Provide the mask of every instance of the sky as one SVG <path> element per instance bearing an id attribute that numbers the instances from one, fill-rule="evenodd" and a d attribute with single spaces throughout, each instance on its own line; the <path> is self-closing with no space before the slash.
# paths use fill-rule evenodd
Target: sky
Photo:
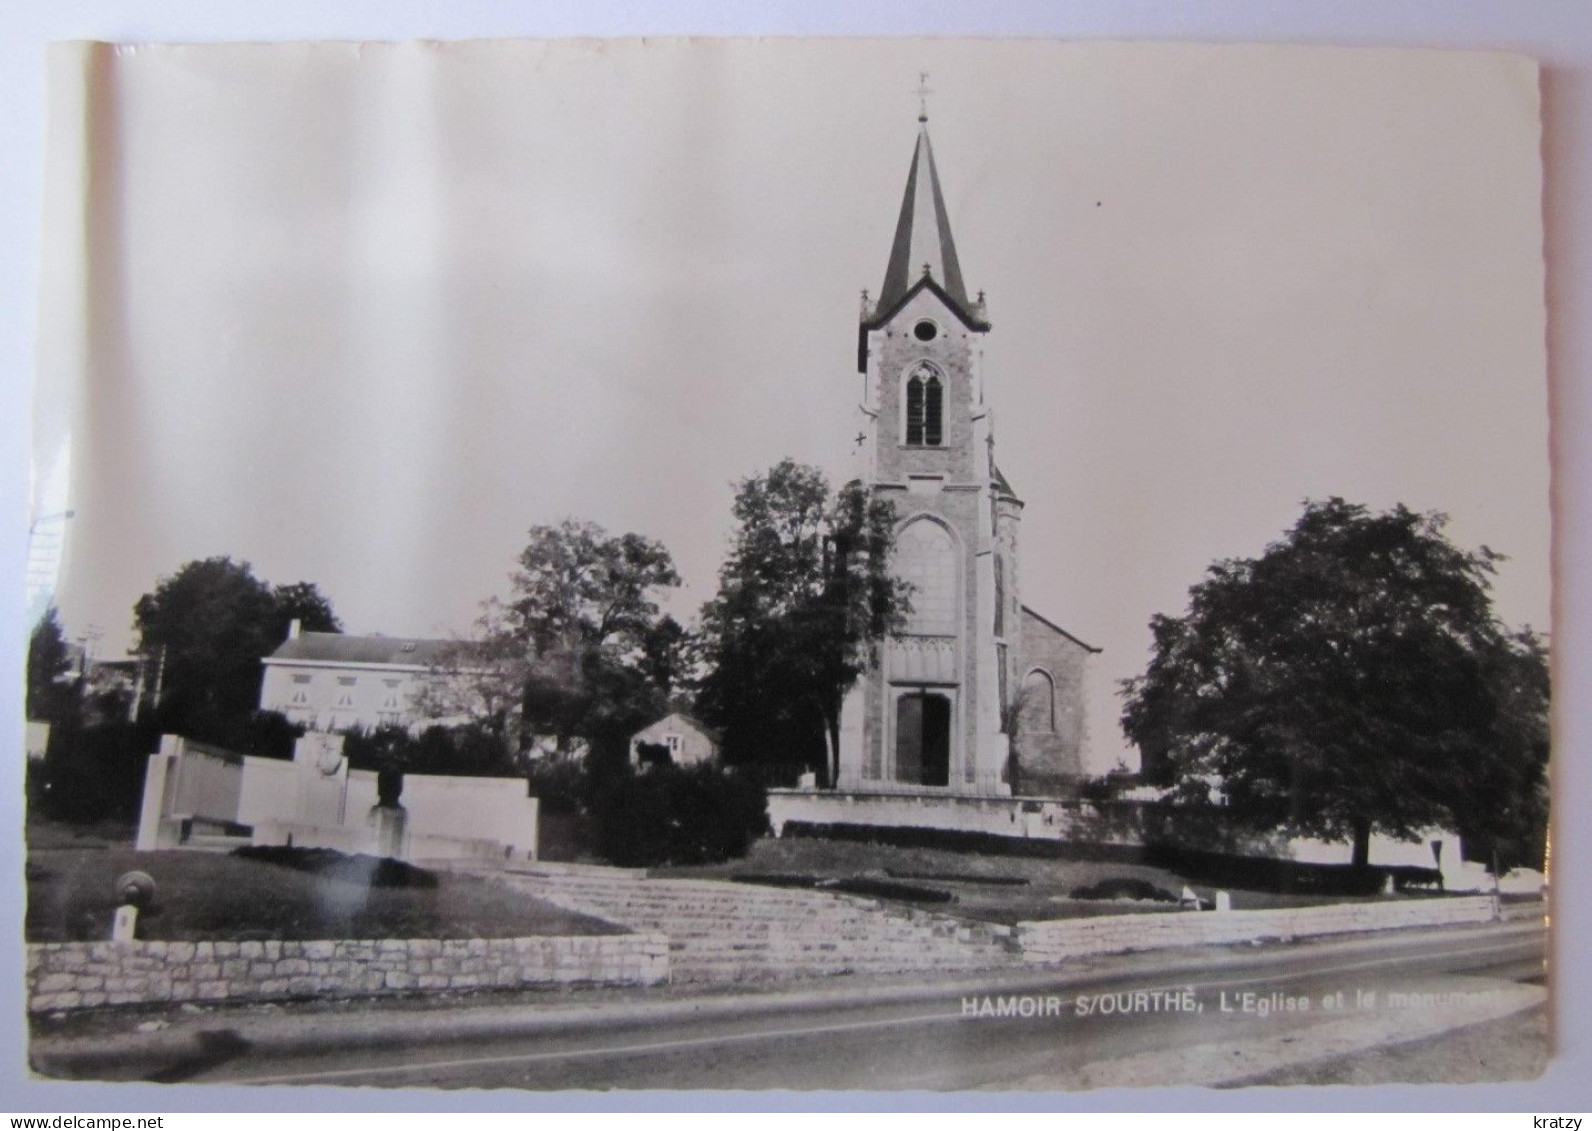
<path id="1" fill-rule="evenodd" d="M 688 617 L 713 593 L 736 483 L 789 455 L 846 476 L 860 380 L 855 369 L 858 293 L 880 286 L 918 124 L 918 73 L 928 71 L 930 130 L 965 280 L 988 297 L 987 383 L 1001 468 L 1023 498 L 1023 601 L 1102 651 L 1091 696 L 1092 769 L 1123 759 L 1115 684 L 1144 668 L 1153 613 L 1176 613 L 1213 559 L 1257 554 L 1291 524 L 1307 496 L 1448 512 L 1454 540 L 1507 553 L 1496 587 L 1504 619 L 1549 626 L 1549 502 L 1536 72 L 1520 57 L 1454 52 L 1003 41 L 658 41 L 58 49 L 52 59 L 35 468 L 36 514 L 71 511 L 56 596 L 70 635 L 97 633 L 102 656 L 130 646 L 132 602 L 189 559 L 229 553 L 272 582 L 314 581 L 353 631 L 438 636 L 467 630 L 482 599 L 502 594 L 529 527 L 574 515 L 663 540 L 687 582 L 670 607 Z"/>

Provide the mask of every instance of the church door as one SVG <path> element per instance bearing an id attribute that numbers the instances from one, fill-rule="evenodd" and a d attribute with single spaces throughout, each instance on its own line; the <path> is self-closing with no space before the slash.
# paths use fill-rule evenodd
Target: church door
<path id="1" fill-rule="evenodd" d="M 936 786 L 949 785 L 951 738 L 951 701 L 946 695 L 923 692 L 902 695 L 897 702 L 895 737 L 896 780 L 903 783 Z"/>

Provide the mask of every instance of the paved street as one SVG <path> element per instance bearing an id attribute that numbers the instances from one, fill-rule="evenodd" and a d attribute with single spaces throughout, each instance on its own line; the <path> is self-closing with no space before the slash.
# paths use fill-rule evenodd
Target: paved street
<path id="1" fill-rule="evenodd" d="M 1020 987 L 992 979 L 988 991 L 880 1002 L 859 991 L 855 1001 L 768 1009 L 775 998 L 748 996 L 733 1010 L 678 1011 L 669 1018 L 608 1019 L 589 1025 L 467 1041 L 427 1041 L 423 1026 L 437 1023 L 437 1013 L 412 1015 L 417 1036 L 389 1048 L 324 1048 L 273 1055 L 228 1029 L 208 1033 L 210 1053 L 186 1063 L 153 1065 L 144 1078 L 243 1083 L 554 1089 L 910 1089 L 1051 1088 L 1141 1083 L 1222 1082 L 1378 1045 L 1414 1040 L 1536 1006 L 1541 997 L 1545 935 L 1540 929 L 1503 926 L 1426 934 L 1414 932 L 1367 941 L 1258 947 L 1251 953 L 1222 952 L 1205 973 L 1159 976 L 1145 956 L 1109 963 L 1083 981 L 1066 972 L 1033 978 Z"/>

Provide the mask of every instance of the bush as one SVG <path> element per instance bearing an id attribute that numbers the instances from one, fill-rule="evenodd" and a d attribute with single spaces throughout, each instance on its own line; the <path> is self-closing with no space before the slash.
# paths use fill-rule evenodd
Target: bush
<path id="1" fill-rule="evenodd" d="M 374 728 L 351 728 L 343 733 L 343 751 L 351 769 L 379 772 L 406 769 L 418 741 L 403 726 L 385 725 Z"/>
<path id="2" fill-rule="evenodd" d="M 526 773 L 531 793 L 539 798 L 541 812 L 571 814 L 579 811 L 588 793 L 587 773 L 579 762 L 569 758 L 548 757 L 533 762 Z"/>
<path id="3" fill-rule="evenodd" d="M 155 725 L 161 733 L 179 734 L 192 741 L 221 748 L 234 753 L 284 760 L 291 760 L 297 739 L 305 733 L 305 728 L 278 712 L 256 711 L 239 714 L 210 709 L 180 712 L 173 708 L 164 707 L 156 711 Z"/>
<path id="4" fill-rule="evenodd" d="M 139 810 L 148 755 L 159 749 L 160 731 L 152 725 L 117 722 L 88 727 L 70 724 L 53 725 L 43 762 L 30 786 L 33 798 L 45 816 L 68 823 L 83 824 L 110 819 L 136 819 Z"/>
<path id="5" fill-rule="evenodd" d="M 812 875 L 780 873 L 740 873 L 729 878 L 734 882 L 762 886 L 806 889 L 838 892 L 866 897 L 925 903 L 950 903 L 956 900 L 954 894 L 946 890 L 864 876 L 829 878 Z"/>
<path id="6" fill-rule="evenodd" d="M 628 767 L 614 767 L 592 778 L 587 803 L 600 855 L 616 865 L 638 867 L 662 864 L 693 864 L 717 862 L 744 855 L 752 842 L 768 831 L 765 791 L 743 774 L 710 763 L 687 767 L 657 766 L 638 773 Z"/>
<path id="7" fill-rule="evenodd" d="M 456 727 L 432 726 L 417 736 L 401 726 L 387 725 L 371 729 L 351 729 L 344 734 L 344 751 L 354 769 L 429 775 L 446 775 L 472 777 L 512 777 L 521 775 L 515 759 L 495 732 L 479 724 L 468 724 Z"/>
<path id="8" fill-rule="evenodd" d="M 269 711 L 257 711 L 234 721 L 230 734 L 217 744 L 239 753 L 289 761 L 293 756 L 297 740 L 305 734 L 306 727 L 291 721 L 281 713 Z"/>
<path id="9" fill-rule="evenodd" d="M 1175 903 L 1179 901 L 1177 896 L 1141 878 L 1120 877 L 1107 879 L 1092 885 L 1076 887 L 1070 891 L 1069 898 L 1077 900 L 1125 900 Z"/>
<path id="10" fill-rule="evenodd" d="M 1134 788 L 1141 784 L 1139 776 L 1118 770 L 1102 776 L 1082 778 L 1076 785 L 1077 795 L 1082 800 L 1099 803 L 1116 801 L 1123 792 Z"/>
<path id="11" fill-rule="evenodd" d="M 1406 865 L 1384 865 L 1322 864 L 1190 850 L 1166 845 L 1147 846 L 1143 862 L 1172 870 L 1191 881 L 1218 887 L 1318 896 L 1368 896 L 1380 893 L 1391 876 L 1396 891 L 1442 890 L 1442 873 L 1437 869 Z"/>
<path id="12" fill-rule="evenodd" d="M 233 850 L 231 856 L 275 865 L 365 887 L 435 889 L 439 881 L 434 873 L 399 860 L 362 854 L 346 854 L 333 849 L 283 846 L 244 846 Z"/>

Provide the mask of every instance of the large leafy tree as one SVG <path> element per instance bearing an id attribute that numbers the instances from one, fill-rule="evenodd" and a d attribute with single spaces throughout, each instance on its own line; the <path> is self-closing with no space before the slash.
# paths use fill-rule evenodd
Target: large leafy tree
<path id="1" fill-rule="evenodd" d="M 1352 840 L 1355 864 L 1365 865 L 1372 831 L 1410 840 L 1432 825 L 1449 826 L 1466 838 L 1467 850 L 1502 848 L 1518 861 L 1545 820 L 1548 682 L 1545 650 L 1531 631 L 1511 632 L 1494 617 L 1490 583 L 1500 556 L 1486 548 L 1464 551 L 1445 537 L 1445 516 L 1397 508 L 1381 513 L 1332 497 L 1307 503 L 1295 526 L 1257 558 L 1219 561 L 1194 588 L 1185 615 L 1152 619 L 1153 653 L 1146 674 L 1125 682 L 1124 732 L 1142 751 L 1147 772 L 1184 803 L 1222 802 L 1233 821 L 1250 828 Z"/>
<path id="2" fill-rule="evenodd" d="M 512 752 L 530 734 L 553 737 L 565 751 L 579 738 L 616 753 L 631 733 L 660 715 L 682 674 L 682 656 L 689 654 L 689 635 L 671 617 L 659 615 L 657 596 L 680 583 L 669 554 L 661 544 L 636 534 L 613 536 L 594 523 L 569 518 L 557 526 L 533 526 L 514 573 L 509 600 L 488 599 L 470 635 L 455 642 L 438 657 L 417 703 L 423 714 L 444 723 L 476 722 Z"/>
<path id="3" fill-rule="evenodd" d="M 313 583 L 301 582 L 275 586 L 272 592 L 275 609 L 275 626 L 273 634 L 279 639 L 285 639 L 294 620 L 300 621 L 300 631 L 340 633 L 344 630 L 329 601 Z"/>
<path id="4" fill-rule="evenodd" d="M 876 657 L 878 643 L 901 622 L 910 604 L 907 589 L 889 570 L 895 518 L 894 507 L 855 482 L 833 492 L 821 471 L 786 459 L 762 475 L 741 482 L 734 502 L 735 536 L 720 572 L 720 590 L 702 614 L 706 675 L 697 701 L 706 718 L 723 729 L 727 756 L 737 761 L 779 761 L 821 765 L 830 784 L 837 776 L 840 711 L 847 692 Z"/>
<path id="5" fill-rule="evenodd" d="M 562 748 L 579 737 L 610 753 L 621 750 L 628 735 L 657 716 L 666 705 L 669 686 L 651 677 L 678 646 L 659 611 L 659 595 L 681 583 L 670 556 L 663 544 L 635 533 L 612 535 L 595 523 L 570 518 L 555 526 L 533 526 L 513 576 L 509 599 L 490 603 L 456 666 L 477 699 L 503 709 L 503 690 L 517 686 L 522 729 L 555 737 Z"/>
<path id="6" fill-rule="evenodd" d="M 156 666 L 160 687 L 160 716 L 164 724 L 195 734 L 247 716 L 257 710 L 262 674 L 261 660 L 284 640 L 290 620 L 297 617 L 313 629 L 336 631 L 339 626 L 328 602 L 313 585 L 302 583 L 274 588 L 254 574 L 249 564 L 221 556 L 186 563 L 136 602 L 133 610 L 139 650 Z"/>

